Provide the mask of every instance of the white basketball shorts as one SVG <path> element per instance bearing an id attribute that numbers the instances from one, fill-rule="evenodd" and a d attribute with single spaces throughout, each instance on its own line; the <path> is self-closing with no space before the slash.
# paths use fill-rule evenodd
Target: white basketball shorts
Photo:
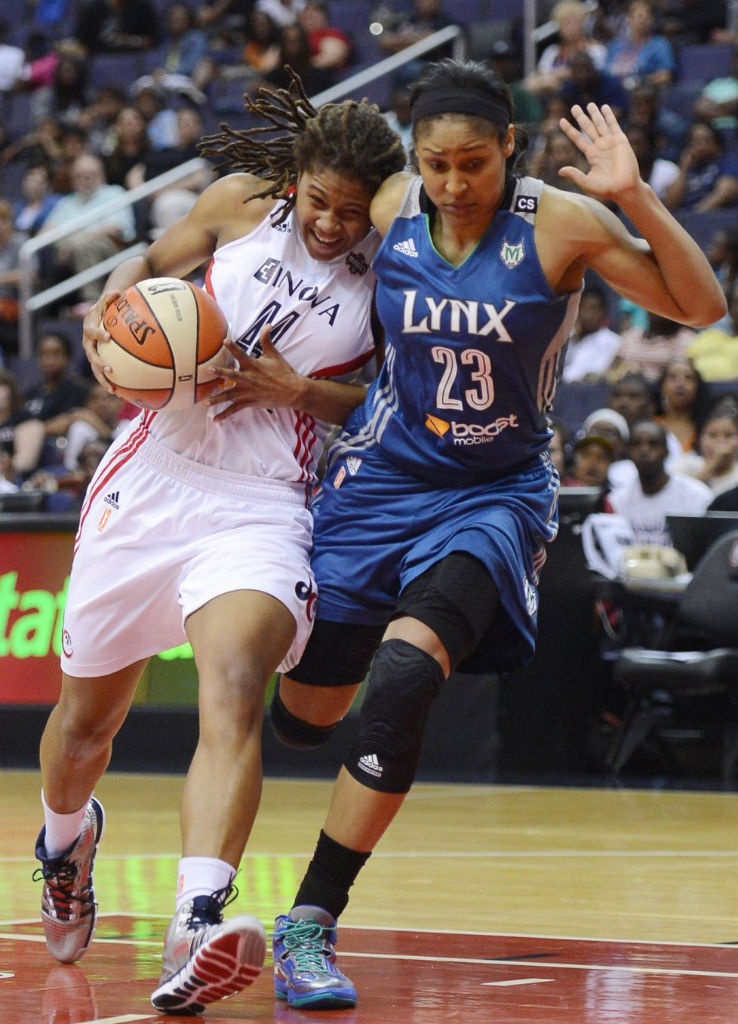
<path id="1" fill-rule="evenodd" d="M 117 440 L 105 456 L 88 489 L 78 531 L 65 614 L 61 664 L 66 674 L 82 677 L 103 676 L 187 641 L 184 620 L 192 613 L 217 596 L 238 590 L 256 590 L 273 596 L 289 610 L 297 624 L 293 645 L 279 670 L 287 671 L 298 662 L 310 633 L 317 592 L 309 562 L 313 519 L 306 505 L 304 485 L 242 476 L 206 466 L 181 457 L 152 439 L 143 429 L 133 429 Z"/>

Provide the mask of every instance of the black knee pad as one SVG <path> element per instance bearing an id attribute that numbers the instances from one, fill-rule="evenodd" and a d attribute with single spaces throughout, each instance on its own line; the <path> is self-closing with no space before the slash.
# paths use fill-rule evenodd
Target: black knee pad
<path id="1" fill-rule="evenodd" d="M 391 639 L 380 644 L 370 674 L 367 692 L 361 709 L 358 734 L 345 763 L 346 770 L 361 784 L 378 791 L 392 793 L 404 793 L 409 791 L 415 776 L 427 718 L 432 703 L 439 692 L 445 677 L 440 665 L 431 655 L 401 639 Z"/>
<path id="2" fill-rule="evenodd" d="M 279 683 L 277 683 L 270 709 L 270 720 L 272 729 L 276 737 L 286 746 L 296 749 L 311 749 L 319 746 L 326 742 L 334 731 L 339 723 L 324 727 L 313 725 L 295 716 L 284 706 L 279 694 Z"/>

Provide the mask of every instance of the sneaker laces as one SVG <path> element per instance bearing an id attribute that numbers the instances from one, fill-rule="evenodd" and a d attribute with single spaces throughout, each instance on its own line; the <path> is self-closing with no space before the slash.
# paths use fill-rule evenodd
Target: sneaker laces
<path id="1" fill-rule="evenodd" d="M 187 923 L 187 929 L 194 929 L 209 925 L 222 924 L 224 908 L 232 903 L 239 896 L 239 891 L 235 884 L 232 882 L 222 888 L 213 892 L 207 896 L 201 896 L 193 898 L 191 911 Z"/>
<path id="2" fill-rule="evenodd" d="M 72 902 L 78 902 L 84 905 L 92 905 L 94 901 L 89 885 L 78 891 L 73 888 L 78 876 L 78 866 L 67 859 L 60 862 L 48 861 L 34 871 L 32 875 L 32 881 L 38 881 L 43 880 L 46 884 L 55 911 L 70 914 Z"/>
<path id="3" fill-rule="evenodd" d="M 325 970 L 324 958 L 331 954 L 323 940 L 330 930 L 312 919 L 302 919 L 297 921 L 288 921 L 284 930 L 279 932 L 278 937 L 283 942 L 286 953 L 293 956 L 299 970 Z"/>

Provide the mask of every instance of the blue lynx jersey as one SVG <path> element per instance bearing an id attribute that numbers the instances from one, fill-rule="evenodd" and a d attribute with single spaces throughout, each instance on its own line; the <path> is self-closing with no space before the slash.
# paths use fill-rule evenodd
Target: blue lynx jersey
<path id="1" fill-rule="evenodd" d="M 354 448 L 377 443 L 394 464 L 423 479 L 439 484 L 464 485 L 495 479 L 522 468 L 547 447 L 551 435 L 545 414 L 553 398 L 561 355 L 577 313 L 581 290 L 561 296 L 554 294 L 543 273 L 534 242 L 535 219 L 543 185 L 538 179 L 511 179 L 502 202 L 482 240 L 460 266 L 454 267 L 439 254 L 432 243 L 426 197 L 419 177 L 410 183 L 399 212 L 372 263 L 378 280 L 377 307 L 387 334 L 386 360 L 365 401 L 345 426 Z"/>

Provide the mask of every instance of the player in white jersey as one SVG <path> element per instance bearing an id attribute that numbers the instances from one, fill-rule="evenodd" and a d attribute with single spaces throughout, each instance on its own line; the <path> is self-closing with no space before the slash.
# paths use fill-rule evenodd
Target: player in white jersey
<path id="1" fill-rule="evenodd" d="M 106 382 L 95 344 L 105 337 L 101 317 L 111 299 L 145 277 L 188 275 L 210 260 L 205 283 L 227 315 L 237 365 L 219 402 L 171 413 L 144 411 L 107 453 L 88 489 L 79 525 L 64 624 L 61 697 L 49 718 L 40 744 L 45 822 L 35 849 L 43 879 L 42 916 L 48 949 L 59 961 L 75 961 L 88 946 L 96 920 L 91 867 L 103 826 L 103 807 L 93 795 L 149 655 L 189 639 L 199 674 L 199 741 L 185 783 L 181 811 L 182 845 L 175 915 L 165 938 L 162 974 L 151 1001 L 159 1011 L 190 1015 L 248 985 L 260 971 L 265 951 L 264 927 L 250 915 L 223 922 L 223 907 L 234 895 L 233 881 L 257 811 L 261 787 L 261 736 L 264 690 L 275 669 L 298 660 L 310 631 L 316 593 L 309 564 L 312 521 L 309 507 L 316 460 L 329 423 L 340 423 L 363 396 L 363 387 L 346 382 L 375 352 L 371 326 L 373 280 L 369 265 L 377 243 L 369 222 L 369 203 L 380 182 L 406 162 L 402 145 L 375 105 L 347 101 L 313 110 L 296 79 L 289 91 L 263 91 L 249 107 L 277 128 L 266 143 L 260 131 L 225 129 L 205 141 L 205 154 L 224 156 L 237 171 L 211 184 L 185 218 L 164 233 L 147 251 L 115 268 L 84 324 L 83 342 L 96 378 Z M 259 398 L 263 381 L 281 380 L 280 402 L 267 405 Z"/>

